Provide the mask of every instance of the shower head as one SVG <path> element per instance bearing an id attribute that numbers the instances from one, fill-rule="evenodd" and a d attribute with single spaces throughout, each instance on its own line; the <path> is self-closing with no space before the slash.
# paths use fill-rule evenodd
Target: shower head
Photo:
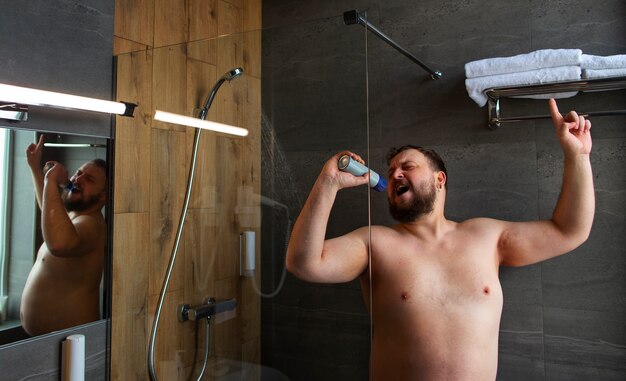
<path id="1" fill-rule="evenodd" d="M 225 80 L 230 81 L 239 76 L 243 74 L 243 69 L 239 67 L 237 67 L 224 74 L 222 77 Z"/>
<path id="2" fill-rule="evenodd" d="M 205 120 L 207 116 L 210 107 L 218 90 L 222 84 L 226 81 L 230 81 L 243 74 L 243 68 L 238 67 L 229 71 L 222 76 L 216 83 L 211 90 L 205 102 L 204 106 L 201 110 L 198 116 L 200 120 Z"/>

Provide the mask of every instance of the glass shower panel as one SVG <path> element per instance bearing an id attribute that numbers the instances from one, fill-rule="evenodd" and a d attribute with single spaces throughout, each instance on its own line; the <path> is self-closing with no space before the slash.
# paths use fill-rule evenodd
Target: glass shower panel
<path id="1" fill-rule="evenodd" d="M 146 49 L 118 55 L 118 98 L 139 100 L 138 117 L 118 122 L 116 134 L 116 195 L 116 212 L 119 234 L 125 234 L 129 223 L 144 246 L 128 257 L 119 247 L 115 259 L 118 279 L 114 287 L 114 316 L 127 316 L 112 323 L 112 364 L 145 364 L 145 348 L 155 347 L 151 355 L 156 378 L 170 380 L 197 379 L 265 379 L 320 380 L 368 379 L 371 326 L 358 279 L 345 284 L 317 284 L 301 281 L 285 270 L 285 254 L 292 227 L 324 163 L 340 151 L 350 150 L 367 158 L 365 58 L 364 30 L 344 26 L 342 16 Z M 195 140 L 195 129 L 153 119 L 156 110 L 195 118 L 224 74 L 240 66 L 244 75 L 220 85 L 205 119 L 248 129 L 246 138 L 204 131 L 200 134 L 192 187 L 179 246 L 175 251 L 180 217 L 184 214 Z M 340 190 L 328 224 L 327 238 L 338 236 L 368 224 L 367 186 Z M 156 325 L 154 340 L 139 335 Z M 209 322 L 203 314 L 212 309 L 227 311 L 211 315 Z M 248 267 L 239 254 L 249 252 Z M 119 348 L 136 348 L 131 354 Z"/>
<path id="2" fill-rule="evenodd" d="M 285 256 L 290 232 L 322 167 L 332 156 L 343 150 L 349 150 L 367 158 L 365 58 L 364 30 L 345 27 L 341 14 L 334 17 L 264 29 L 262 38 L 261 195 L 261 256 L 256 279 L 261 297 L 261 362 L 264 369 L 271 369 L 292 380 L 368 380 L 370 340 L 370 322 L 358 279 L 345 284 L 318 284 L 302 281 L 285 271 Z M 341 190 L 338 194 L 328 222 L 327 238 L 336 237 L 368 224 L 368 194 L 366 186 Z"/>
<path id="3" fill-rule="evenodd" d="M 438 71 L 440 63 L 434 62 L 428 54 L 433 46 L 430 41 L 424 41 L 408 27 L 410 17 L 384 9 L 365 16 L 365 21 L 372 30 L 367 37 L 369 138 L 372 169 L 379 171 L 386 177 L 388 173 L 387 154 L 391 148 L 412 145 L 438 149 L 434 136 L 443 131 L 445 126 L 438 125 L 439 120 L 457 112 L 456 108 L 442 100 L 450 91 L 451 82 L 438 79 L 441 75 Z M 406 371 L 409 363 L 420 363 L 419 359 L 411 358 L 419 351 L 406 344 L 407 338 L 422 337 L 421 333 L 404 331 L 402 327 L 418 327 L 418 323 L 406 321 L 410 317 L 422 316 L 415 311 L 415 306 L 422 302 L 420 297 L 431 294 L 420 288 L 432 274 L 409 274 L 421 266 L 417 259 L 422 253 L 416 251 L 407 253 L 406 249 L 425 246 L 414 240 L 403 238 L 395 241 L 396 246 L 381 248 L 379 230 L 374 230 L 371 236 L 372 246 L 379 249 L 372 253 L 372 333 L 372 373 L 379 374 L 390 365 L 390 357 L 399 372 Z M 370 202 L 371 212 L 371 224 L 406 231 L 411 229 L 407 224 L 399 227 L 399 222 L 391 217 L 390 202 L 386 194 L 372 193 Z M 396 202 L 395 215 L 409 215 L 417 206 L 415 200 L 420 197 L 417 187 L 408 187 L 409 197 Z M 394 349 L 391 357 L 385 343 L 397 343 L 401 341 L 406 348 Z M 409 161 L 399 166 L 409 174 L 413 165 Z M 395 268 L 387 258 L 394 258 Z M 397 294 L 389 293 L 395 288 Z M 409 204 L 409 210 L 402 202 Z M 378 17 L 384 12 L 386 17 Z"/>
<path id="4" fill-rule="evenodd" d="M 260 373 L 260 297 L 254 291 L 252 279 L 240 276 L 240 234 L 252 231 L 256 237 L 256 256 L 260 263 L 260 218 L 259 199 L 261 184 L 261 31 L 257 30 L 136 51 L 118 55 L 117 91 L 119 99 L 136 99 L 139 105 L 135 118 L 119 119 L 116 128 L 116 197 L 116 226 L 119 235 L 114 260 L 115 273 L 113 313 L 117 318 L 112 324 L 112 373 L 137 371 L 137 375 L 120 377 L 145 379 L 146 356 L 153 365 L 151 372 L 160 380 L 180 380 L 195 379 L 202 373 L 205 379 L 214 379 L 231 374 L 241 374 L 243 379 L 255 379 L 247 375 Z M 215 93 L 206 120 L 248 129 L 248 137 L 239 137 L 203 130 L 198 139 L 197 160 L 188 204 L 186 196 L 189 183 L 196 129 L 155 120 L 156 110 L 198 119 L 199 112 L 224 74 L 238 67 L 243 68 L 244 75 L 223 83 Z M 141 246 L 134 250 L 127 248 L 133 242 Z M 155 335 L 144 335 L 154 327 Z M 185 214 L 183 229 L 178 223 Z M 218 314 L 210 309 L 226 311 Z"/>

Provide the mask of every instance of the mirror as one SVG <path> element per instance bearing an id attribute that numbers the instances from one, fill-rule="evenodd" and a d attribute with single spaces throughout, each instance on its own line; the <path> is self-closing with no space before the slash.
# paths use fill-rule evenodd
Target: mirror
<path id="1" fill-rule="evenodd" d="M 41 225 L 41 213 L 36 201 L 34 186 L 29 165 L 26 159 L 26 148 L 32 143 L 37 143 L 39 136 L 43 134 L 45 144 L 43 148 L 41 167 L 48 160 L 58 161 L 66 167 L 70 178 L 86 162 L 96 159 L 104 159 L 110 168 L 112 141 L 106 138 L 53 133 L 47 133 L 18 129 L 0 128 L 0 345 L 32 337 L 23 330 L 20 318 L 20 306 L 24 289 L 43 241 Z M 107 318 L 110 314 L 108 306 L 108 279 L 106 275 L 110 268 L 110 228 L 109 217 L 111 196 L 100 210 L 102 218 L 104 254 L 97 275 L 98 289 L 94 291 L 97 298 L 97 312 L 92 320 Z M 59 312 L 49 309 L 46 320 L 60 320 L 52 331 L 68 328 L 76 324 L 61 322 L 67 319 L 67 311 Z M 112 177 L 108 175 L 106 189 L 110 196 L 112 188 Z M 79 311 L 84 310 L 85 306 L 83 302 L 79 302 L 75 307 Z M 80 271 L 73 270 L 81 276 L 85 275 L 84 266 Z M 87 323 L 84 318 L 79 318 L 80 324 Z M 49 143 L 57 144 L 62 143 L 63 146 L 53 146 Z M 43 334 L 46 329 L 36 331 Z M 108 169 L 99 173 L 109 173 Z"/>

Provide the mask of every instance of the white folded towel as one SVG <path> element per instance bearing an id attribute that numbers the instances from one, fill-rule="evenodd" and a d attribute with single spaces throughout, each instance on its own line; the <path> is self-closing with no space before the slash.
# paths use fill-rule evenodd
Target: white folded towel
<path id="1" fill-rule="evenodd" d="M 545 68 L 567 66 L 575 66 L 580 64 L 582 53 L 581 49 L 546 49 L 534 51 L 529 53 L 508 57 L 498 57 L 469 62 L 465 64 L 465 73 L 467 78 L 472 78 L 490 75 L 494 75 L 527 71 Z"/>
<path id="2" fill-rule="evenodd" d="M 484 93 L 484 90 L 496 87 L 502 87 L 520 85 L 526 85 L 573 80 L 579 80 L 581 77 L 581 68 L 578 66 L 562 66 L 560 67 L 546 68 L 498 75 L 469 78 L 465 80 L 466 88 L 470 97 L 482 108 L 487 102 L 487 97 Z M 558 98 L 575 95 L 575 92 L 572 94 L 553 95 Z M 543 95 L 538 97 L 540 98 L 547 96 Z"/>
<path id="3" fill-rule="evenodd" d="M 598 78 L 617 77 L 626 76 L 626 67 L 622 68 L 604 69 L 596 69 L 598 70 L 590 69 L 583 69 L 583 78 L 589 79 Z"/>
<path id="4" fill-rule="evenodd" d="M 619 55 L 605 56 L 601 56 L 582 54 L 580 65 L 582 69 L 590 69 L 594 70 L 607 69 L 613 69 L 626 68 L 626 54 Z"/>

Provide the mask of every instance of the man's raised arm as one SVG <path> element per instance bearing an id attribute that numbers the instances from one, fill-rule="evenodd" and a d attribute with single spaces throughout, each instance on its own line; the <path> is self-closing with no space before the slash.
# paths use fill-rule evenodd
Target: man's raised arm
<path id="1" fill-rule="evenodd" d="M 349 152 L 342 152 L 329 159 L 317 179 L 294 226 L 289 243 L 287 253 L 287 268 L 297 277 L 309 282 L 332 283 L 348 282 L 359 276 L 366 268 L 368 263 L 367 248 L 367 235 L 365 229 L 359 229 L 343 236 L 332 239 L 325 240 L 328 219 L 338 191 L 343 188 L 365 184 L 369 181 L 367 175 L 359 177 L 338 170 L 337 162 L 341 155 L 347 154 L 362 162 L 361 158 L 357 155 Z"/>
<path id="2" fill-rule="evenodd" d="M 26 159 L 31 171 L 35 194 L 38 206 L 41 210 L 42 204 L 42 199 L 44 180 L 44 173 L 41 164 L 42 154 L 44 143 L 44 137 L 42 133 L 37 144 L 31 143 L 26 150 Z"/>
<path id="3" fill-rule="evenodd" d="M 95 221 L 93 217 L 88 215 L 83 215 L 76 217 L 72 220 L 66 211 L 59 188 L 59 184 L 68 178 L 66 169 L 61 164 L 54 162 L 54 166 L 45 174 L 42 198 L 42 234 L 47 247 L 54 256 L 65 257 L 81 256 L 93 250 L 100 240 L 98 239 L 102 231 L 102 226 Z"/>
<path id="4" fill-rule="evenodd" d="M 592 144 L 590 132 L 591 122 L 573 111 L 564 116 L 560 114 L 556 102 L 552 98 L 549 104 L 553 123 L 564 154 L 564 167 L 562 188 L 555 208 L 551 220 L 521 223 L 506 223 L 498 246 L 502 264 L 517 266 L 535 263 L 571 251 L 580 245 L 588 238 L 594 217 L 595 199 L 590 155 Z"/>

